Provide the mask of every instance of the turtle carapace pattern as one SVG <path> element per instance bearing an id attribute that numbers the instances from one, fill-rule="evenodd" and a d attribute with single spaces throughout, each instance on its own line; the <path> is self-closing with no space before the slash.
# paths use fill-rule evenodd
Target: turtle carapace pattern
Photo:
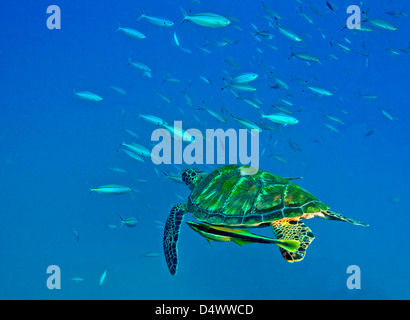
<path id="1" fill-rule="evenodd" d="M 301 261 L 305 256 L 308 247 L 315 237 L 312 232 L 301 220 L 312 218 L 316 216 L 329 220 L 335 220 L 348 222 L 357 225 L 367 226 L 367 224 L 346 217 L 340 214 L 330 211 L 328 206 L 289 179 L 283 178 L 263 170 L 240 165 L 225 165 L 209 173 L 193 168 L 183 170 L 182 179 L 192 192 L 186 201 L 176 205 L 172 208 L 165 225 L 163 243 L 167 265 L 171 274 L 176 275 L 178 264 L 178 244 L 180 229 L 184 214 L 188 212 L 199 221 L 210 225 L 244 229 L 270 226 L 277 239 L 299 241 L 299 247 L 292 252 L 279 248 L 284 259 L 289 262 Z"/>

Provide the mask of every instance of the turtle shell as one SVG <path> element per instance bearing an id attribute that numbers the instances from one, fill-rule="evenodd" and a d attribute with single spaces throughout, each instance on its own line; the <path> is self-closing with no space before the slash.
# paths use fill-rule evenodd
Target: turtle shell
<path id="1" fill-rule="evenodd" d="M 188 210 L 197 220 L 216 225 L 256 227 L 287 217 L 298 218 L 305 214 L 320 212 L 329 208 L 308 192 L 291 181 L 260 169 L 254 174 L 249 173 L 249 167 L 238 165 L 226 165 L 210 173 L 195 186 L 188 200 Z"/>

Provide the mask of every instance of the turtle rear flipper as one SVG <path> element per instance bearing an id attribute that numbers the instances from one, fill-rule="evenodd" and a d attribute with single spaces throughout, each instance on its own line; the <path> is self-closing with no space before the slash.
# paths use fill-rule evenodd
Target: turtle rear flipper
<path id="1" fill-rule="evenodd" d="M 176 205 L 172 208 L 165 224 L 164 231 L 163 246 L 167 265 L 169 270 L 172 275 L 176 274 L 178 263 L 178 253 L 177 246 L 181 225 L 183 219 L 183 215 L 187 212 L 187 202 L 183 202 Z"/>
<path id="2" fill-rule="evenodd" d="M 284 240 L 295 240 L 301 242 L 296 250 L 292 252 L 288 251 L 283 248 L 279 248 L 281 253 L 285 260 L 291 263 L 303 260 L 306 253 L 306 250 L 314 238 L 314 236 L 310 229 L 300 220 L 290 219 L 283 219 L 272 222 L 271 226 L 274 233 L 277 239 Z"/>
<path id="3" fill-rule="evenodd" d="M 327 210 L 328 211 L 322 211 L 321 213 L 323 214 L 323 218 L 329 220 L 333 220 L 342 221 L 354 224 L 355 225 L 365 226 L 369 226 L 368 224 L 363 222 L 357 221 L 353 219 L 346 217 L 338 213 Z"/>

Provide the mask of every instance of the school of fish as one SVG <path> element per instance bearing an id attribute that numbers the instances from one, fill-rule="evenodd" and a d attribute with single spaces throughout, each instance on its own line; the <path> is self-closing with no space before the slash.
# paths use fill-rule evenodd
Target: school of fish
<path id="1" fill-rule="evenodd" d="M 124 62 L 128 70 L 151 81 L 156 77 L 163 78 L 152 98 L 164 109 L 175 108 L 175 115 L 173 119 L 145 108 L 134 121 L 134 128 L 122 127 L 126 135 L 123 141 L 118 141 L 119 156 L 129 157 L 134 160 L 133 165 L 143 171 L 153 170 L 158 182 L 183 184 L 180 174 L 181 168 L 175 165 L 172 169 L 163 169 L 151 163 L 151 141 L 140 141 L 139 125 L 148 124 L 153 130 L 160 128 L 168 130 L 174 140 L 194 141 L 186 131 L 172 126 L 173 122 L 187 116 L 202 130 L 209 128 L 240 128 L 257 130 L 261 133 L 260 156 L 275 161 L 278 166 L 287 165 L 291 162 L 306 165 L 303 155 L 306 143 L 300 142 L 291 134 L 292 127 L 304 124 L 317 132 L 313 141 L 319 146 L 342 134 L 349 122 L 350 106 L 344 106 L 345 93 L 326 77 L 322 77 L 326 70 L 340 65 L 340 61 L 346 57 L 362 62 L 365 72 L 372 58 L 371 52 L 367 49 L 366 33 L 378 33 L 380 37 L 386 37 L 391 32 L 402 32 L 390 19 L 408 18 L 407 12 L 399 8 L 375 15 L 360 1 L 360 6 L 364 14 L 360 29 L 350 30 L 338 22 L 331 28 L 338 28 L 339 38 L 328 38 L 326 26 L 320 23 L 322 18 L 346 9 L 328 0 L 315 2 L 300 0 L 289 1 L 289 6 L 295 7 L 294 16 L 286 16 L 276 11 L 273 4 L 262 1 L 255 1 L 254 16 L 247 17 L 252 23 L 242 23 L 240 19 L 223 10 L 200 10 L 202 3 L 198 0 L 192 1 L 192 12 L 179 7 L 180 16 L 168 17 L 165 9 L 157 13 L 147 7 L 129 14 L 135 17 L 132 27 L 120 25 L 112 32 L 124 41 L 135 41 L 142 45 L 147 38 L 156 36 L 147 31 L 146 24 L 151 24 L 158 27 L 158 32 L 169 30 L 170 50 L 180 50 L 180 54 L 222 56 L 225 66 L 218 74 L 206 74 L 206 66 L 201 66 L 196 78 L 187 79 L 156 69 L 155 65 L 149 66 L 135 55 Z M 232 231 L 221 227 L 211 227 L 191 222 L 187 224 L 208 241 L 232 241 L 239 244 L 256 242 L 283 245 L 280 241 L 264 237 L 253 237 L 245 230 Z M 97 186 L 89 186 L 89 192 L 101 196 L 117 195 L 121 198 L 127 193 L 134 200 L 139 201 L 151 210 L 153 205 L 145 201 L 143 192 L 134 186 L 121 185 L 121 176 L 132 170 L 115 166 L 110 168 L 113 179 Z M 358 108 L 362 105 L 374 104 L 371 111 L 390 121 L 398 121 L 396 111 L 390 106 L 380 103 L 377 93 L 359 85 L 355 94 Z M 139 218 L 131 211 L 127 216 L 106 225 L 111 231 L 122 232 L 127 228 L 138 229 Z M 104 104 L 104 87 L 96 93 L 88 90 L 74 91 L 75 97 L 87 104 Z M 181 28 L 190 28 L 207 33 L 207 39 L 202 45 L 194 47 L 195 40 L 180 37 Z M 234 49 L 240 58 L 241 46 L 255 46 L 254 53 L 246 64 L 224 52 L 225 48 Z M 401 47 L 386 47 L 386 57 L 410 54 L 409 43 L 403 43 Z M 214 92 L 214 98 L 194 95 L 193 84 Z M 152 225 L 162 228 L 166 211 L 156 215 L 152 214 Z M 121 85 L 113 84 L 110 89 L 123 96 L 127 96 L 127 91 Z M 311 116 L 315 103 L 326 104 L 326 109 L 320 109 L 320 116 Z M 366 140 L 376 132 L 376 128 L 367 128 L 360 136 Z M 248 34 L 249 43 L 230 38 L 235 32 L 239 35 Z M 140 252 L 139 257 L 157 257 L 161 254 L 151 251 Z M 99 281 L 101 287 L 105 281 L 109 270 L 105 265 Z M 317 51 L 315 43 L 328 46 L 328 52 Z M 279 61 L 274 54 L 284 50 L 287 58 Z M 308 33 L 304 31 L 303 24 L 314 27 L 314 32 Z M 286 74 L 284 66 L 299 70 Z M 354 78 L 354 70 L 345 69 L 346 74 Z M 70 279 L 78 284 L 83 278 L 76 276 Z M 78 231 L 73 230 L 76 241 L 80 240 Z M 146 179 L 135 179 L 135 183 L 145 183 Z M 238 108 L 248 110 L 239 115 Z M 185 200 L 183 196 L 175 194 L 178 199 Z M 314 75 L 309 75 L 308 70 L 314 70 Z M 178 89 L 169 90 L 171 85 Z M 179 6 L 170 2 L 169 6 Z"/>

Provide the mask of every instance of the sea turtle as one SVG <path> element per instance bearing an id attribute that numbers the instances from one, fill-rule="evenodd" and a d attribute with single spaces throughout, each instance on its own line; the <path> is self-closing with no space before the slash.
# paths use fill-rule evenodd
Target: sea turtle
<path id="1" fill-rule="evenodd" d="M 329 206 L 323 203 L 304 189 L 293 183 L 291 178 L 283 178 L 263 170 L 240 165 L 225 165 L 213 171 L 209 174 L 199 169 L 190 168 L 182 171 L 182 179 L 192 192 L 187 201 L 175 205 L 171 210 L 165 225 L 163 243 L 167 265 L 172 276 L 176 274 L 178 263 L 177 246 L 183 215 L 188 212 L 199 221 L 212 225 L 221 226 L 229 228 L 247 228 L 271 226 L 273 232 L 278 239 L 299 241 L 299 247 L 293 252 L 280 248 L 282 256 L 289 262 L 295 262 L 303 259 L 307 248 L 314 238 L 313 232 L 301 221 L 317 216 L 329 220 L 336 220 L 348 222 L 357 225 L 367 226 L 367 224 L 349 218 L 329 210 Z"/>

